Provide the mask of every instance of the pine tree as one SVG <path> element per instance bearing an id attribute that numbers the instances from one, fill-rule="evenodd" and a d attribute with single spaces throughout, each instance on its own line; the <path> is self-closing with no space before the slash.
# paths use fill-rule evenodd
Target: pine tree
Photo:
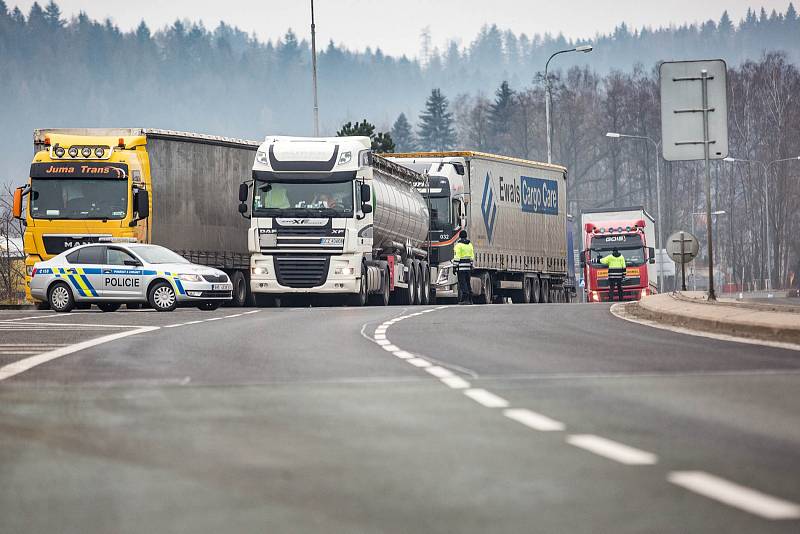
<path id="1" fill-rule="evenodd" d="M 722 15 L 720 20 L 718 24 L 718 29 L 719 33 L 725 36 L 730 35 L 734 30 L 732 22 L 726 9 Z"/>
<path id="2" fill-rule="evenodd" d="M 797 11 L 790 1 L 785 17 L 785 21 L 788 22 L 793 23 L 797 21 L 798 17 Z"/>
<path id="3" fill-rule="evenodd" d="M 375 126 L 364 119 L 361 123 L 357 122 L 354 124 L 348 120 L 336 134 L 338 137 L 353 136 L 364 136 L 372 138 L 374 136 Z"/>
<path id="4" fill-rule="evenodd" d="M 490 128 L 491 143 L 495 149 L 502 151 L 506 148 L 508 135 L 510 131 L 511 120 L 514 112 L 514 103 L 515 93 L 511 90 L 507 81 L 503 81 L 495 94 L 495 100 L 490 106 L 489 118 Z"/>
<path id="5" fill-rule="evenodd" d="M 372 140 L 372 150 L 379 153 L 391 153 L 395 152 L 395 144 L 390 133 L 386 132 L 378 132 Z"/>
<path id="6" fill-rule="evenodd" d="M 412 128 L 404 113 L 401 113 L 398 117 L 393 126 L 391 132 L 391 136 L 394 141 L 396 148 L 399 152 L 411 152 L 416 150 L 416 141 L 414 137 Z"/>
<path id="7" fill-rule="evenodd" d="M 54 1 L 55 0 L 50 0 L 45 9 L 44 13 L 44 17 L 47 23 L 52 29 L 61 28 L 64 26 L 64 22 L 61 17 L 61 10 Z"/>
<path id="8" fill-rule="evenodd" d="M 444 151 L 452 149 L 456 141 L 453 116 L 448 110 L 449 105 L 446 97 L 442 94 L 440 89 L 436 88 L 432 90 L 431 94 L 427 100 L 425 109 L 420 115 L 420 122 L 418 134 L 419 142 L 423 150 Z"/>

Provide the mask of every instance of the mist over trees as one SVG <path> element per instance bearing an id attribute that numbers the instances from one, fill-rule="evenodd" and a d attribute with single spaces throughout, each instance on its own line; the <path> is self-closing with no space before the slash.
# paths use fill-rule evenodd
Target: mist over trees
<path id="1" fill-rule="evenodd" d="M 22 183 L 27 177 L 33 128 L 137 126 L 191 131 L 261 140 L 266 134 L 307 135 L 312 131 L 310 45 L 289 29 L 281 39 L 264 42 L 224 22 L 212 29 L 184 19 L 154 31 L 143 21 L 135 31 L 122 32 L 110 21 L 96 21 L 83 14 L 66 20 L 56 3 L 34 4 L 26 14 L 0 0 L 0 148 L 0 182 Z M 594 35 L 592 54 L 565 54 L 552 64 L 554 136 L 554 160 L 568 167 L 570 211 L 577 214 L 581 208 L 641 203 L 655 212 L 654 152 L 646 143 L 604 138 L 607 131 L 648 135 L 660 141 L 657 66 L 659 61 L 719 57 L 729 62 L 731 155 L 765 162 L 800 154 L 798 63 L 800 59 L 800 17 L 791 3 L 784 13 L 750 10 L 742 21 L 733 21 L 723 12 L 718 20 L 661 28 L 632 29 L 623 24 L 607 35 Z M 441 50 L 426 45 L 422 59 L 386 56 L 379 48 L 354 51 L 332 42 L 318 46 L 321 131 L 333 136 L 345 122 L 366 119 L 381 132 L 390 132 L 396 150 L 460 148 L 490 151 L 541 160 L 545 158 L 543 67 L 551 52 L 584 43 L 555 35 L 524 35 L 488 25 L 465 46 L 453 42 Z M 717 163 L 714 172 L 714 207 L 728 212 L 718 220 L 720 254 L 729 280 L 752 282 L 766 278 L 764 252 L 765 201 L 763 171 L 759 165 Z M 770 229 L 775 252 L 773 280 L 787 281 L 800 268 L 800 222 L 797 210 L 800 163 L 773 164 L 769 169 Z M 663 164 L 664 232 L 689 228 L 691 213 L 702 207 L 701 166 L 693 163 Z"/>

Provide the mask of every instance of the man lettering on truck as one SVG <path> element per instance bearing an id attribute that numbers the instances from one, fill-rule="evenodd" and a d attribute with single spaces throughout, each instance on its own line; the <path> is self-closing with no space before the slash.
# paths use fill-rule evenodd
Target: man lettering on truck
<path id="1" fill-rule="evenodd" d="M 459 240 L 454 247 L 454 261 L 458 275 L 459 289 L 459 304 L 472 304 L 472 298 L 471 285 L 470 281 L 474 258 L 474 248 L 467 236 L 466 230 L 461 230 L 459 234 Z"/>
<path id="2" fill-rule="evenodd" d="M 611 254 L 600 259 L 600 263 L 608 267 L 609 299 L 611 301 L 613 301 L 614 288 L 617 287 L 619 301 L 623 301 L 623 289 L 622 284 L 626 271 L 626 262 L 624 256 L 622 256 L 617 248 L 614 248 Z"/>

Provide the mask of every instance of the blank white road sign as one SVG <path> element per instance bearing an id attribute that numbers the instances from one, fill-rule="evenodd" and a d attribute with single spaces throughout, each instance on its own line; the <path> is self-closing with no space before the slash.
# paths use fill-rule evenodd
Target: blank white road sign
<path id="1" fill-rule="evenodd" d="M 670 161 L 704 160 L 703 95 L 702 71 L 706 70 L 708 75 L 707 92 L 709 127 L 709 159 L 722 159 L 728 156 L 727 86 L 726 64 L 724 60 L 705 60 L 697 61 L 665 62 L 660 65 L 660 75 L 663 159 Z"/>

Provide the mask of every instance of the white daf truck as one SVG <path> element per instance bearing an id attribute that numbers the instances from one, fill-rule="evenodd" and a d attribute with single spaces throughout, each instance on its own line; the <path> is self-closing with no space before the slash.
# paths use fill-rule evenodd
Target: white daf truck
<path id="1" fill-rule="evenodd" d="M 372 154 L 368 137 L 309 138 L 268 136 L 257 151 L 251 180 L 241 184 L 239 192 L 239 212 L 250 219 L 248 246 L 251 256 L 250 287 L 260 305 L 274 305 L 287 295 L 311 294 L 344 296 L 353 305 L 363 305 L 369 300 L 382 306 L 394 301 L 406 304 L 429 303 L 431 272 L 428 259 L 429 208 L 414 185 L 423 179 L 419 173 Z"/>

